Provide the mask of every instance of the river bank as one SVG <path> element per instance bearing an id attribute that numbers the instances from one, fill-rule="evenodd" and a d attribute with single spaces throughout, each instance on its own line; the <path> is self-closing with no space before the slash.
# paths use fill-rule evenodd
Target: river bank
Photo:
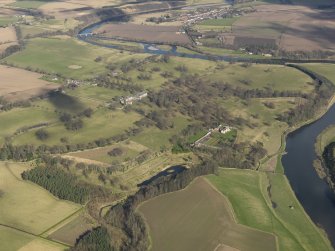
<path id="1" fill-rule="evenodd" d="M 309 131 L 300 138 L 301 144 L 297 146 L 292 144 L 292 138 L 295 139 L 295 135 L 313 126 L 318 125 L 318 121 L 322 121 L 328 117 L 333 118 L 335 113 L 335 97 L 334 95 L 328 100 L 327 105 L 320 108 L 313 118 L 290 127 L 283 132 L 281 139 L 281 144 L 278 150 L 275 154 L 266 157 L 260 164 L 257 170 L 267 172 L 268 175 L 283 174 L 290 189 L 295 195 L 303 208 L 306 215 L 325 238 L 328 237 L 334 248 L 335 242 L 335 217 L 333 216 L 335 211 L 335 197 L 325 180 L 321 179 L 313 166 L 315 158 L 310 156 L 316 155 L 315 150 L 315 142 L 316 138 L 323 129 L 330 125 L 335 124 L 335 119 L 325 121 L 329 123 L 323 123 L 317 132 L 312 135 Z M 329 82 L 327 78 L 318 78 L 318 73 L 315 80 L 321 83 L 325 80 Z M 315 203 L 315 199 L 320 201 L 320 197 L 322 202 Z M 317 207 L 321 204 L 328 206 Z M 298 150 L 298 156 L 295 155 Z M 304 163 L 305 159 L 309 160 Z M 269 170 L 269 165 L 271 166 Z"/>
<path id="2" fill-rule="evenodd" d="M 327 159 L 327 154 L 325 155 L 326 150 L 327 151 L 331 153 L 327 153 L 332 155 L 333 149 L 334 148 L 329 145 L 333 142 L 334 142 L 335 137 L 335 125 L 331 125 L 321 132 L 318 136 L 315 143 L 315 149 L 316 155 L 317 157 L 313 163 L 313 165 L 321 179 L 325 179 L 332 190 L 335 192 L 335 184 L 331 177 L 331 171 L 330 169 L 332 165 L 329 162 L 327 165 L 327 162 L 332 161 Z M 326 149 L 329 148 L 330 146 L 330 149 Z"/>
<path id="3" fill-rule="evenodd" d="M 316 138 L 320 133 L 323 130 L 328 126 L 335 123 L 335 105 L 332 105 L 329 109 L 324 112 L 321 111 L 314 119 L 314 121 L 311 120 L 304 123 L 296 130 L 291 129 L 287 131 L 286 144 L 284 150 L 287 153 L 282 156 L 281 160 L 284 172 L 288 179 L 292 188 L 303 207 L 315 224 L 324 229 L 333 245 L 334 247 L 335 241 L 335 196 L 325 181 L 320 179 L 313 165 L 316 155 L 314 146 Z"/>

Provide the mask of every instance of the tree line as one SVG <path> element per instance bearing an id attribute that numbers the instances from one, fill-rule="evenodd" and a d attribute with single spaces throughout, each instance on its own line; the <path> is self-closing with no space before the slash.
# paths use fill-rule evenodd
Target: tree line
<path id="1" fill-rule="evenodd" d="M 217 166 L 210 161 L 205 161 L 197 166 L 187 169 L 180 173 L 158 178 L 149 184 L 140 188 L 134 195 L 128 197 L 125 201 L 114 206 L 108 211 L 104 218 L 105 223 L 103 228 L 94 229 L 79 238 L 74 248 L 69 249 L 72 251 L 82 250 L 79 248 L 86 245 L 90 247 L 89 251 L 97 251 L 118 250 L 122 251 L 137 250 L 147 250 L 149 244 L 148 231 L 143 218 L 136 212 L 136 209 L 140 203 L 165 193 L 177 191 L 184 188 L 189 185 L 194 178 L 204 175 L 212 174 L 217 172 Z M 115 235 L 111 234 L 112 229 L 125 237 L 121 240 Z M 105 244 L 107 239 L 108 245 Z"/>
<path id="2" fill-rule="evenodd" d="M 329 100 L 333 95 L 335 91 L 334 84 L 328 79 L 302 66 L 289 64 L 288 66 L 295 68 L 303 72 L 311 77 L 316 83 L 315 87 L 315 91 L 309 95 L 304 101 L 289 111 L 279 115 L 278 119 L 285 122 L 291 126 L 307 120 L 312 118 L 324 107 L 328 105 Z"/>
<path id="3" fill-rule="evenodd" d="M 328 172 L 326 172 L 332 183 L 335 184 L 335 157 L 334 153 L 335 147 L 335 142 L 332 142 L 326 146 L 322 154 L 323 163 L 327 170 L 326 171 Z"/>
<path id="4" fill-rule="evenodd" d="M 79 180 L 77 177 L 69 172 L 67 172 L 56 165 L 43 165 L 39 164 L 38 166 L 30 170 L 24 171 L 21 175 L 24 180 L 29 180 L 41 186 L 50 192 L 57 197 L 61 199 L 68 200 L 77 203 L 83 204 L 89 200 L 89 198 L 95 194 L 100 194 L 104 192 L 102 187 L 95 186 Z"/>

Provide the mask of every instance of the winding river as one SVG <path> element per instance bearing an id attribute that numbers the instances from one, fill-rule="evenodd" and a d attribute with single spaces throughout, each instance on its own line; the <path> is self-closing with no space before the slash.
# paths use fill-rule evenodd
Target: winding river
<path id="1" fill-rule="evenodd" d="M 312 123 L 302 127 L 291 133 L 287 136 L 286 143 L 286 154 L 282 156 L 282 163 L 284 167 L 285 173 L 298 199 L 308 214 L 314 222 L 325 230 L 334 248 L 335 246 L 335 195 L 324 180 L 320 179 L 313 166 L 313 162 L 316 158 L 316 154 L 314 148 L 314 144 L 317 136 L 328 126 L 335 124 L 335 105 L 333 105 L 320 119 Z M 160 48 L 153 44 L 147 43 L 139 43 L 143 45 L 144 53 L 160 55 L 167 54 L 180 57 L 195 58 L 211 60 L 245 62 L 281 64 L 290 63 L 317 62 L 322 62 L 322 60 L 306 60 L 260 59 L 258 60 L 240 57 L 235 57 L 218 55 L 210 56 L 202 54 L 181 53 L 177 51 L 177 46 L 171 46 L 171 50 L 165 50 Z M 109 21 L 108 20 L 91 25 L 80 31 L 78 35 L 78 39 L 96 45 L 104 47 L 120 49 L 117 45 L 108 45 L 89 39 L 96 28 Z M 331 63 L 335 63 L 332 59 Z"/>
<path id="2" fill-rule="evenodd" d="M 335 124 L 335 105 L 333 105 L 320 119 L 312 123 L 302 127 L 291 133 L 287 136 L 286 143 L 286 149 L 287 154 L 283 155 L 282 159 L 282 163 L 284 167 L 285 173 L 298 199 L 308 214 L 314 222 L 325 230 L 334 248 L 335 246 L 335 195 L 324 180 L 320 179 L 313 166 L 313 162 L 317 157 L 315 151 L 314 144 L 317 137 L 327 126 Z"/>

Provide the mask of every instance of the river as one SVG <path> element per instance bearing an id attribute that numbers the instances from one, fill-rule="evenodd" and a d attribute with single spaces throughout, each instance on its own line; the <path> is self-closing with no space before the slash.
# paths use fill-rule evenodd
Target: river
<path id="1" fill-rule="evenodd" d="M 333 105 L 320 119 L 312 123 L 302 127 L 291 133 L 287 136 L 286 143 L 286 149 L 287 154 L 283 155 L 282 159 L 282 163 L 284 167 L 285 173 L 298 199 L 308 214 L 314 222 L 325 230 L 334 248 L 335 246 L 335 195 L 324 180 L 320 179 L 313 166 L 313 162 L 317 157 L 315 151 L 314 144 L 318 135 L 328 126 L 335 124 L 335 105 Z"/>
<path id="2" fill-rule="evenodd" d="M 298 199 L 308 214 L 314 222 L 325 230 L 334 248 L 335 246 L 335 195 L 324 180 L 320 179 L 313 166 L 313 161 L 317 157 L 315 152 L 314 145 L 317 136 L 328 126 L 335 124 L 335 105 L 333 105 L 320 119 L 293 132 L 288 135 L 286 141 L 286 149 L 287 154 L 283 155 L 282 159 L 282 163 L 284 167 L 285 173 Z M 176 46 L 171 46 L 171 50 L 165 50 L 158 47 L 154 44 L 146 43 L 142 43 L 144 53 L 160 55 L 166 54 L 180 57 L 195 58 L 211 60 L 245 62 L 278 64 L 293 63 L 316 62 L 324 62 L 324 60 L 304 60 L 282 59 L 255 59 L 217 55 L 211 56 L 200 54 L 182 53 L 178 52 Z M 79 32 L 78 39 L 99 46 L 119 49 L 118 46 L 102 44 L 88 39 L 94 30 L 103 24 L 112 20 L 106 20 L 87 27 Z M 334 59 L 327 62 L 334 63 Z"/>

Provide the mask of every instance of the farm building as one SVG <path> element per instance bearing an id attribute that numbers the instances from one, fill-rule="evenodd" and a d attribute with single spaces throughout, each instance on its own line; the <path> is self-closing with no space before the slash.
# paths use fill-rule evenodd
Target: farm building
<path id="1" fill-rule="evenodd" d="M 138 101 L 143 99 L 144 98 L 148 96 L 148 93 L 145 91 L 138 93 L 135 95 L 134 96 L 122 97 L 120 99 L 121 104 L 125 105 L 129 105 L 133 104 L 134 101 Z"/>

